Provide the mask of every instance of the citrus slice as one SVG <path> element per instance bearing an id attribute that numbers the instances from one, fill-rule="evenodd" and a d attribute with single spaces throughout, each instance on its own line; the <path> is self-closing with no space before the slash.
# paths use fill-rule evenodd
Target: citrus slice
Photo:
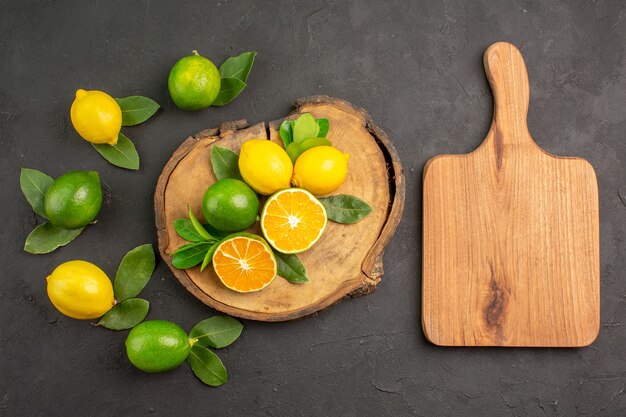
<path id="1" fill-rule="evenodd" d="M 304 252 L 315 244 L 321 236 L 326 226 L 327 218 L 325 207 L 309 192 L 298 188 L 290 188 L 276 193 L 267 200 L 261 215 L 260 225 L 264 235 L 270 245 L 280 252 L 288 254 Z"/>
<path id="2" fill-rule="evenodd" d="M 212 261 L 215 272 L 223 284 L 230 289 L 243 293 L 258 291 L 264 288 L 272 282 L 277 272 L 277 264 L 271 249 L 263 239 L 254 235 L 246 234 L 227 238 L 216 248 Z"/>

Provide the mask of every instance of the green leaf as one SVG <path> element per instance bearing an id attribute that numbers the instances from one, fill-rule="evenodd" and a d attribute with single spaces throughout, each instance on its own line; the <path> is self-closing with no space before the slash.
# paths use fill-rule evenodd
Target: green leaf
<path id="1" fill-rule="evenodd" d="M 191 268 L 203 262 L 207 252 L 214 243 L 208 242 L 200 242 L 198 243 L 192 243 L 181 246 L 173 255 L 172 260 L 173 266 L 179 269 L 184 269 Z"/>
<path id="2" fill-rule="evenodd" d="M 197 339 L 195 346 L 222 348 L 232 344 L 241 334 L 243 326 L 239 321 L 229 316 L 215 316 L 204 320 L 195 325 L 189 334 L 189 337 Z"/>
<path id="3" fill-rule="evenodd" d="M 155 258 L 154 251 L 151 244 L 146 244 L 137 247 L 126 253 L 119 265 L 116 274 L 114 282 L 114 291 L 115 299 L 120 302 L 137 296 L 148 282 L 155 268 Z"/>
<path id="4" fill-rule="evenodd" d="M 309 282 L 306 269 L 296 254 L 284 254 L 278 251 L 274 251 L 277 263 L 277 274 L 291 283 L 305 283 Z"/>
<path id="5" fill-rule="evenodd" d="M 311 138 L 317 137 L 319 131 L 319 127 L 314 117 L 309 113 L 305 113 L 300 116 L 295 122 L 293 128 L 293 140 L 296 142 L 300 142 L 306 139 Z"/>
<path id="6" fill-rule="evenodd" d="M 181 218 L 176 220 L 175 220 L 173 224 L 176 231 L 180 237 L 188 241 L 193 242 L 200 242 L 207 241 L 205 238 L 199 235 L 192 223 L 190 219 Z M 211 235 L 212 239 L 207 240 L 210 241 L 217 241 L 229 235 L 231 233 L 227 232 L 218 231 L 208 224 L 203 224 L 202 227 Z"/>
<path id="7" fill-rule="evenodd" d="M 212 241 L 217 240 L 212 236 L 208 233 L 208 232 L 201 224 L 197 219 L 193 213 L 190 208 L 188 208 L 188 212 L 189 218 L 196 232 L 207 241 Z"/>
<path id="8" fill-rule="evenodd" d="M 218 95 L 211 105 L 214 106 L 223 106 L 229 103 L 239 95 L 243 90 L 246 86 L 246 83 L 236 78 L 223 78 L 221 81 L 220 91 Z"/>
<path id="9" fill-rule="evenodd" d="M 279 134 L 283 142 L 285 149 L 293 142 L 293 132 L 294 120 L 284 120 L 281 124 L 279 130 Z"/>
<path id="10" fill-rule="evenodd" d="M 203 271 L 206 267 L 212 260 L 214 254 L 221 241 L 213 244 L 207 252 L 201 266 L 201 271 Z"/>
<path id="11" fill-rule="evenodd" d="M 319 131 L 317 137 L 323 137 L 325 138 L 329 130 L 329 123 L 328 119 L 327 119 L 321 118 L 323 119 L 316 119 L 316 122 L 319 128 Z"/>
<path id="12" fill-rule="evenodd" d="M 122 126 L 133 126 L 141 123 L 149 119 L 153 115 L 154 115 L 159 108 L 159 104 L 147 97 L 139 96 L 131 96 L 123 98 L 115 98 L 122 111 Z"/>
<path id="13" fill-rule="evenodd" d="M 188 362 L 194 374 L 205 384 L 211 386 L 219 386 L 227 382 L 227 371 L 223 364 L 217 355 L 205 347 L 199 346 L 193 346 L 187 359 Z"/>
<path id="14" fill-rule="evenodd" d="M 206 240 L 201 236 L 199 235 L 192 224 L 191 220 L 185 218 L 181 218 L 174 221 L 173 224 L 175 230 L 180 237 L 188 241 L 193 242 L 200 242 Z"/>
<path id="15" fill-rule="evenodd" d="M 54 181 L 54 179 L 40 171 L 22 167 L 20 175 L 20 184 L 21 190 L 27 200 L 35 213 L 45 218 L 44 205 L 44 200 L 46 191 Z"/>
<path id="16" fill-rule="evenodd" d="M 43 254 L 51 252 L 58 248 L 58 247 L 66 245 L 80 235 L 84 228 L 72 230 L 68 230 L 57 227 L 49 223 L 43 223 L 35 228 L 29 235 L 25 241 L 24 250 L 29 253 L 34 254 Z"/>
<path id="17" fill-rule="evenodd" d="M 109 162 L 114 165 L 123 168 L 131 170 L 138 170 L 140 165 L 139 161 L 139 157 L 132 141 L 127 137 L 121 133 L 118 135 L 118 141 L 116 145 L 100 144 L 92 144 L 95 149 Z"/>
<path id="18" fill-rule="evenodd" d="M 245 83 L 252 68 L 256 54 L 256 52 L 245 52 L 237 56 L 228 58 L 227 60 L 223 62 L 219 69 L 220 76 L 222 79 L 231 78 L 237 79 Z"/>
<path id="19" fill-rule="evenodd" d="M 138 298 L 131 298 L 117 304 L 110 310 L 101 317 L 97 324 L 111 330 L 124 330 L 132 328 L 144 320 L 148 313 L 149 309 L 149 302 L 146 300 Z"/>
<path id="20" fill-rule="evenodd" d="M 211 163 L 213 171 L 217 179 L 219 180 L 227 178 L 232 178 L 242 180 L 238 165 L 238 155 L 229 149 L 213 145 L 211 152 Z"/>
<path id="21" fill-rule="evenodd" d="M 326 209 L 328 219 L 335 222 L 345 224 L 350 224 L 355 223 L 364 218 L 372 211 L 372 208 L 362 200 L 352 195 L 335 195 L 333 196 L 318 199 Z"/>

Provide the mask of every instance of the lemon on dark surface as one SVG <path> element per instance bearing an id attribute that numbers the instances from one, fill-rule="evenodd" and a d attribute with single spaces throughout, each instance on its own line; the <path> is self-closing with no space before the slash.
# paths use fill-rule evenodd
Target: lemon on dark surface
<path id="1" fill-rule="evenodd" d="M 209 187 L 204 195 L 202 203 L 202 208 L 206 221 L 214 228 L 220 231 L 234 232 L 243 230 L 253 225 L 257 219 L 259 208 L 259 201 L 257 195 L 245 182 L 236 179 L 226 178 L 218 181 Z"/>
<path id="2" fill-rule="evenodd" d="M 77 229 L 83 227 L 94 220 L 99 213 L 102 203 L 102 190 L 98 173 L 94 171 L 73 171 L 65 174 L 56 179 L 48 189 L 44 199 L 44 211 L 48 220 L 54 225 L 66 229 Z"/>
<path id="3" fill-rule="evenodd" d="M 193 51 L 193 55 L 184 57 L 175 63 L 170 72 L 168 79 L 168 88 L 171 96 L 175 104 L 180 108 L 188 111 L 204 109 L 208 108 L 214 101 L 218 95 L 221 87 L 221 80 L 219 72 L 216 66 L 208 59 L 199 55 L 197 51 Z"/>
<path id="4" fill-rule="evenodd" d="M 163 372 L 171 370 L 179 366 L 187 357 L 190 351 L 191 347 L 187 334 L 181 327 L 174 323 L 163 320 L 152 320 L 141 323 L 133 328 L 128 335 L 125 344 L 128 358 L 135 367 L 145 372 L 152 373 Z"/>
<path id="5" fill-rule="evenodd" d="M 80 260 L 72 260 L 64 263 L 56 267 L 52 273 L 46 278 L 47 284 L 47 294 L 53 305 L 63 314 L 70 317 L 83 320 L 99 318 L 115 305 L 114 292 L 111 280 L 99 267 L 89 262 Z"/>

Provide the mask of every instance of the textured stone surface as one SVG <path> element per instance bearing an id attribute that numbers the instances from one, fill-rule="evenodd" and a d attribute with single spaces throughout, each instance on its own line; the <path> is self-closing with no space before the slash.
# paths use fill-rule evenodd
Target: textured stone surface
<path id="1" fill-rule="evenodd" d="M 622 1 L 426 2 L 305 2 L 203 1 L 187 2 L 115 2 L 1 1 L 0 23 L 0 188 L 2 195 L 0 310 L 0 414 L 11 416 L 211 415 L 234 416 L 497 416 L 626 415 L 626 334 L 626 256 L 626 62 L 626 9 Z M 247 322 L 241 339 L 219 353 L 229 371 L 230 383 L 216 390 L 201 385 L 186 366 L 164 375 L 146 375 L 132 368 L 123 351 L 125 332 L 111 332 L 60 316 L 45 296 L 45 276 L 60 262 L 81 257 L 101 265 L 112 277 L 123 253 L 139 244 L 156 241 L 152 202 L 155 181 L 169 156 L 188 135 L 227 120 L 246 118 L 252 123 L 284 116 L 295 98 L 316 94 L 335 96 L 364 107 L 395 142 L 407 174 L 407 201 L 404 218 L 385 255 L 385 276 L 376 293 L 341 303 L 317 316 L 283 324 Z M 531 84 L 529 125 L 532 136 L 545 150 L 560 155 L 575 155 L 588 158 L 598 172 L 601 216 L 601 332 L 594 346 L 581 349 L 446 349 L 427 344 L 420 327 L 421 179 L 423 164 L 435 154 L 469 152 L 482 141 L 491 118 L 491 97 L 482 68 L 482 53 L 489 44 L 500 39 L 516 43 L 526 58 Z M 35 167 L 55 177 L 70 169 L 98 169 L 107 195 L 99 221 L 70 245 L 49 255 L 33 256 L 22 252 L 22 242 L 37 221 L 19 190 L 19 167 Z M 68 115 L 75 88 L 103 89 L 117 96 L 140 94 L 154 98 L 165 107 L 148 123 L 124 131 L 134 139 L 142 159 L 142 169 L 135 173 L 111 167 L 73 132 Z M 171 64 L 194 48 L 219 63 L 228 56 L 250 49 L 260 53 L 249 80 L 250 87 L 230 106 L 189 114 L 175 108 L 167 94 L 166 81 Z M 143 296 L 151 300 L 150 318 L 172 319 L 188 330 L 198 321 L 215 313 L 188 294 L 161 261 Z"/>

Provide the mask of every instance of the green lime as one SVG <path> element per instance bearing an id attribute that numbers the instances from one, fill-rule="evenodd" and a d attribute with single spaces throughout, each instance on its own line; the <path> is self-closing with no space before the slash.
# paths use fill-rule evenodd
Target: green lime
<path id="1" fill-rule="evenodd" d="M 314 147 L 321 146 L 332 146 L 331 142 L 328 139 L 320 137 L 316 137 L 312 138 L 307 138 L 300 142 L 293 142 L 287 146 L 286 151 L 290 158 L 294 164 L 299 156 L 306 151 Z"/>
<path id="2" fill-rule="evenodd" d="M 93 221 L 100 211 L 102 200 L 102 190 L 98 173 L 94 171 L 74 171 L 65 174 L 56 179 L 46 192 L 44 203 L 44 209 L 47 219 L 54 225 L 66 229 L 78 229 Z"/>
<path id="3" fill-rule="evenodd" d="M 154 373 L 168 371 L 178 367 L 187 357 L 190 351 L 191 347 L 188 337 L 184 330 L 176 324 L 168 321 L 160 320 L 153 320 L 143 322 L 133 328 L 128 335 L 125 344 L 128 358 L 134 366 L 145 372 Z"/>
<path id="4" fill-rule="evenodd" d="M 257 219 L 259 208 L 259 201 L 256 194 L 245 182 L 235 179 L 222 179 L 210 186 L 204 194 L 202 205 L 203 213 L 208 224 L 220 231 L 227 231 L 227 232 L 243 230 L 253 225 Z"/>
<path id="5" fill-rule="evenodd" d="M 221 84 L 221 80 L 219 72 L 215 65 L 208 59 L 199 55 L 197 51 L 193 51 L 193 55 L 184 57 L 175 63 L 170 72 L 168 80 L 168 88 L 171 96 L 175 104 L 182 109 L 187 111 L 205 109 L 211 105 L 219 94 Z"/>

